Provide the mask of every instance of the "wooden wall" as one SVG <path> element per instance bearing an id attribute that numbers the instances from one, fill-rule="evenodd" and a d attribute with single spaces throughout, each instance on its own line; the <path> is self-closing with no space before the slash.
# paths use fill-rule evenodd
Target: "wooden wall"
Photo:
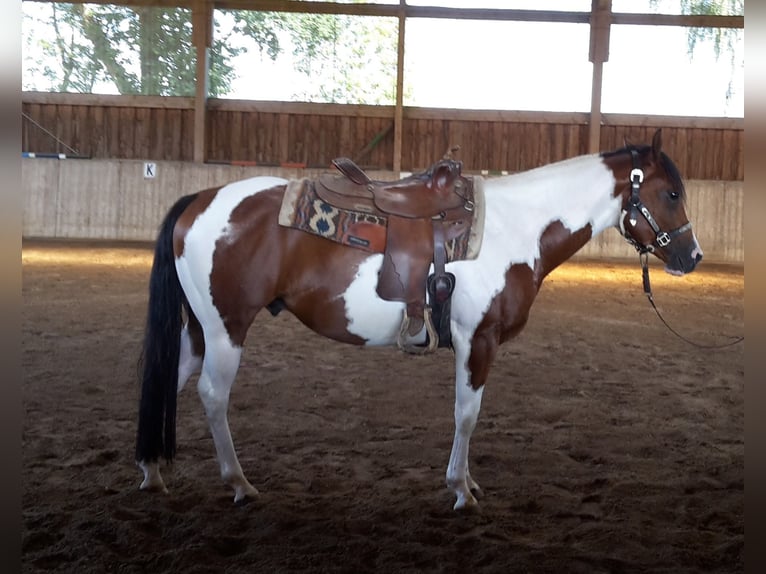
<path id="1" fill-rule="evenodd" d="M 313 169 L 205 164 L 192 162 L 156 161 L 155 178 L 145 178 L 141 160 L 120 160 L 60 161 L 53 159 L 21 159 L 23 204 L 22 237 L 143 241 L 154 241 L 157 227 L 169 208 L 181 195 L 259 175 L 267 175 L 293 179 L 301 177 L 315 177 L 326 169 Z M 691 179 L 686 181 L 688 194 L 687 211 L 708 262 L 744 264 L 744 182 L 730 181 L 703 181 Z M 608 229 L 588 243 L 576 256 L 586 258 L 626 259 L 637 263 L 635 251 L 615 229 Z M 370 176 L 377 179 L 395 179 L 396 173 L 370 170 Z"/>
<path id="2" fill-rule="evenodd" d="M 243 162 L 264 165 L 302 164 L 308 167 L 328 167 L 333 157 L 350 156 L 366 167 L 388 170 L 393 168 L 393 106 L 375 106 L 210 100 L 207 121 L 207 162 Z M 83 156 L 102 159 L 193 160 L 193 99 L 175 98 L 26 93 L 21 96 L 23 110 L 22 151 L 42 153 L 72 153 L 34 124 L 33 120 Z M 457 157 L 463 161 L 467 172 L 521 171 L 588 152 L 588 113 L 479 111 L 415 108 L 404 108 L 401 169 L 412 171 L 423 169 L 442 156 L 450 146 L 461 146 Z M 736 181 L 744 180 L 744 119 L 612 115 L 602 115 L 601 150 L 620 148 L 626 138 L 633 143 L 648 143 L 657 127 L 662 127 L 666 153 L 676 162 L 685 179 Z M 361 153 L 377 138 L 381 140 L 365 154 Z"/>

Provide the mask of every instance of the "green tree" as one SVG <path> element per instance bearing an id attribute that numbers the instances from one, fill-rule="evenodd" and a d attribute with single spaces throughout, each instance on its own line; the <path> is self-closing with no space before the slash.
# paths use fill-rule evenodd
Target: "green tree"
<path id="1" fill-rule="evenodd" d="M 729 55 L 733 66 L 736 55 L 736 46 L 743 32 L 739 29 L 725 28 L 689 28 L 687 35 L 689 55 L 692 56 L 698 43 L 708 41 L 713 43 L 713 48 L 717 58 L 721 57 L 722 51 Z M 681 10 L 683 14 L 718 15 L 744 15 L 744 0 L 681 0 Z"/>
<path id="2" fill-rule="evenodd" d="M 734 75 L 737 66 L 744 66 L 744 54 L 740 55 L 737 48 L 742 37 L 743 30 L 734 28 L 716 28 L 688 27 L 687 32 L 687 40 L 689 60 L 693 59 L 695 51 L 700 45 L 710 42 L 717 60 L 724 54 L 728 57 L 731 70 L 731 75 L 726 92 L 727 102 L 731 98 L 733 89 Z M 681 13 L 687 15 L 744 15 L 744 0 L 680 0 Z M 650 4 L 656 9 L 662 0 L 650 0 Z"/>
<path id="3" fill-rule="evenodd" d="M 194 95 L 196 73 L 194 47 L 192 41 L 191 11 L 183 8 L 133 7 L 110 5 L 50 3 L 42 6 L 42 15 L 38 19 L 25 13 L 25 22 L 30 33 L 26 34 L 25 40 L 28 48 L 35 48 L 40 57 L 26 63 L 32 73 L 40 73 L 50 81 L 53 89 L 59 91 L 90 92 L 97 81 L 113 82 L 120 94 L 177 95 Z M 232 46 L 229 41 L 232 35 L 246 33 L 255 39 L 261 50 L 273 58 L 279 51 L 276 33 L 279 23 L 268 19 L 264 13 L 248 12 L 225 34 L 215 26 L 209 78 L 209 93 L 214 96 L 225 93 L 231 82 L 233 69 L 229 61 L 244 50 Z"/>
<path id="4" fill-rule="evenodd" d="M 30 52 L 39 56 L 26 59 L 25 65 L 30 75 L 46 77 L 54 91 L 91 92 L 96 82 L 110 82 L 122 94 L 169 95 L 194 95 L 196 70 L 190 10 L 181 8 L 52 3 L 38 6 L 38 18 L 25 13 L 25 41 Z M 209 94 L 214 97 L 227 94 L 236 75 L 232 62 L 235 57 L 247 52 L 243 39 L 250 38 L 261 53 L 274 61 L 283 50 L 279 38 L 289 38 L 298 71 L 317 79 L 309 91 L 295 96 L 314 100 L 334 102 L 364 101 L 368 103 L 392 103 L 395 86 L 391 72 L 396 62 L 396 22 L 392 19 L 292 13 L 275 13 L 239 10 L 219 12 L 224 17 L 214 19 L 213 45 L 210 51 Z M 34 33 L 41 30 L 52 33 Z"/>
<path id="5" fill-rule="evenodd" d="M 291 14 L 284 17 L 283 26 L 289 32 L 297 70 L 316 80 L 307 89 L 294 95 L 300 99 L 338 103 L 392 104 L 395 100 L 397 53 L 397 23 L 395 19 L 354 16 L 311 14 Z"/>

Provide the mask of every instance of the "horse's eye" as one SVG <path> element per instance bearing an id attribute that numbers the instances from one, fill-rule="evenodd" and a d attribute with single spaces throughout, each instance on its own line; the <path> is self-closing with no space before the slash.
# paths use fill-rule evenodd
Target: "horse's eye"
<path id="1" fill-rule="evenodd" d="M 668 194 L 671 200 L 678 200 L 680 196 L 679 192 L 675 191 L 669 191 Z"/>

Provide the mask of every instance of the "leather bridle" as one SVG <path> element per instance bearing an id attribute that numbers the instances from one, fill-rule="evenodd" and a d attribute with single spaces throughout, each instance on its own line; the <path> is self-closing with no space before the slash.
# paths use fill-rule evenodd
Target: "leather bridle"
<path id="1" fill-rule="evenodd" d="M 631 185 L 631 193 L 626 207 L 622 210 L 619 223 L 621 234 L 638 251 L 642 269 L 642 276 L 644 292 L 658 317 L 671 332 L 686 342 L 700 348 L 715 349 L 727 347 L 743 341 L 745 337 L 737 337 L 733 340 L 724 344 L 712 345 L 699 344 L 687 338 L 671 327 L 661 314 L 654 301 L 649 278 L 648 254 L 655 251 L 654 242 L 660 247 L 665 247 L 671 243 L 672 239 L 692 229 L 691 221 L 669 232 L 662 231 L 649 210 L 641 201 L 639 196 L 640 186 L 644 179 L 644 173 L 639 164 L 638 154 L 635 150 L 631 150 L 633 165 L 630 175 Z M 655 234 L 655 241 L 650 244 L 644 244 L 635 239 L 625 227 L 625 220 L 628 215 L 631 228 L 638 224 L 638 213 L 644 217 L 651 227 Z"/>
<path id="2" fill-rule="evenodd" d="M 671 243 L 672 239 L 692 229 L 692 224 L 689 222 L 669 232 L 662 231 L 649 210 L 640 199 L 640 187 L 644 179 L 644 173 L 639 164 L 638 154 L 635 150 L 631 150 L 633 168 L 630 173 L 631 191 L 627 204 L 627 208 L 623 208 L 619 222 L 620 231 L 623 236 L 641 254 L 655 252 L 655 244 L 660 247 L 665 247 Z M 625 220 L 628 215 L 630 226 L 634 228 L 638 222 L 639 212 L 652 228 L 656 238 L 652 243 L 644 244 L 635 239 L 625 225 Z"/>

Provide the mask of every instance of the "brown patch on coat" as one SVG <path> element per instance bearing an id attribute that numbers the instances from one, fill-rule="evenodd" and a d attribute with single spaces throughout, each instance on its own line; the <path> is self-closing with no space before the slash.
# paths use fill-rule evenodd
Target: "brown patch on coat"
<path id="1" fill-rule="evenodd" d="M 543 280 L 553 269 L 565 261 L 591 239 L 591 224 L 572 233 L 559 221 L 555 221 L 548 226 L 542 234 L 540 240 L 540 256 L 535 263 L 534 270 L 525 264 L 513 264 L 506 273 L 504 289 L 495 297 L 473 336 L 470 356 L 468 360 L 468 368 L 471 374 L 471 386 L 475 391 L 485 384 L 499 345 L 517 336 L 526 325 L 531 307 L 538 293 Z"/>
<path id="2" fill-rule="evenodd" d="M 558 219 L 547 226 L 540 238 L 540 256 L 535 265 L 535 281 L 539 287 L 545 277 L 554 269 L 570 258 L 592 238 L 592 228 L 590 224 L 573 232 L 566 228 Z"/>
<path id="3" fill-rule="evenodd" d="M 278 186 L 246 198 L 232 211 L 229 221 L 228 234 L 219 238 L 216 243 L 210 280 L 213 303 L 218 310 L 233 344 L 241 346 L 257 313 L 272 302 L 278 301 L 308 327 L 321 335 L 343 342 L 361 345 L 366 341 L 349 332 L 342 295 L 355 276 L 358 265 L 369 254 L 301 231 L 280 226 L 277 222 L 285 186 Z"/>

